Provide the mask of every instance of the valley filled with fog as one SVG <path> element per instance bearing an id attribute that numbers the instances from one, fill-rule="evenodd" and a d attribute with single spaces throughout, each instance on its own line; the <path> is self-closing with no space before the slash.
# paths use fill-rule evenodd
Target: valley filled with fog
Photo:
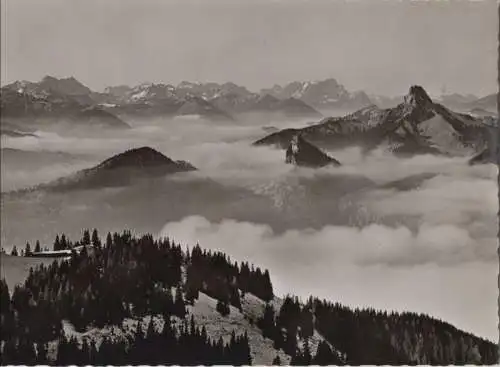
<path id="1" fill-rule="evenodd" d="M 293 293 L 305 299 L 310 294 L 351 305 L 388 310 L 407 310 L 427 313 L 494 341 L 498 333 L 496 301 L 497 297 L 496 275 L 498 271 L 496 229 L 497 199 L 496 168 L 493 164 L 467 165 L 467 159 L 428 155 L 399 158 L 379 149 L 366 154 L 355 147 L 327 153 L 341 162 L 343 166 L 312 169 L 285 164 L 285 151 L 266 146 L 251 146 L 253 142 L 278 129 L 303 127 L 312 121 L 304 120 L 291 123 L 263 120 L 228 122 L 209 121 L 191 116 L 130 122 L 131 129 L 90 134 L 62 134 L 38 130 L 34 136 L 14 137 L 2 135 L 2 245 L 8 252 L 14 244 L 21 249 L 27 241 L 43 240 L 50 247 L 56 234 L 64 232 L 74 237 L 79 236 L 83 227 L 95 227 L 104 232 L 133 228 L 138 232 L 151 232 L 190 246 L 200 243 L 202 247 L 224 251 L 235 260 L 252 262 L 269 269 L 277 295 Z M 198 169 L 124 187 L 66 192 L 34 192 L 19 196 L 5 192 L 23 189 L 69 175 L 84 168 L 89 168 L 116 154 L 146 145 L 175 160 L 185 160 Z"/>

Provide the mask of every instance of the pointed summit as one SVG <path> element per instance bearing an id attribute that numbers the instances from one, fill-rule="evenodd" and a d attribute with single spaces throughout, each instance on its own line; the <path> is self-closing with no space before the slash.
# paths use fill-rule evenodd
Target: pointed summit
<path id="1" fill-rule="evenodd" d="M 410 87 L 409 92 L 404 98 L 404 103 L 410 105 L 414 107 L 421 106 L 426 106 L 433 103 L 431 99 L 423 87 L 416 85 L 414 85 Z"/>
<path id="2" fill-rule="evenodd" d="M 299 134 L 296 134 L 292 139 L 286 151 L 286 163 L 313 168 L 317 168 L 332 164 L 337 166 L 341 163 L 324 153 L 318 148 L 307 141 Z"/>
<path id="3" fill-rule="evenodd" d="M 106 160 L 97 166 L 96 168 L 107 169 L 114 169 L 128 167 L 134 167 L 138 168 L 143 167 L 152 167 L 173 164 L 174 161 L 150 147 L 141 147 L 128 150 L 122 153 L 116 155 Z"/>

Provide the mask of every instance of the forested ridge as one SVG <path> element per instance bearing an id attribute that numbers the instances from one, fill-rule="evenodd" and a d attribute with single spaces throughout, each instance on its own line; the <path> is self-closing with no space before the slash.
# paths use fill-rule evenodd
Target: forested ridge
<path id="1" fill-rule="evenodd" d="M 376 311 L 372 309 L 351 309 L 338 303 L 311 297 L 304 302 L 291 295 L 286 296 L 277 307 L 269 272 L 244 262 L 234 262 L 224 253 L 204 250 L 198 245 L 186 250 L 168 238 L 155 239 L 150 235 L 137 237 L 128 232 L 108 234 L 103 240 L 96 231 L 85 230 L 81 239 L 73 243 L 63 234 L 54 240 L 54 250 L 82 248 L 68 259 L 54 260 L 51 265 L 32 268 L 24 284 L 15 286 L 10 292 L 3 278 L 0 287 L 2 364 L 53 364 L 57 365 L 116 364 L 178 364 L 182 365 L 217 364 L 247 365 L 253 362 L 247 330 L 228 333 L 225 338 L 212 338 L 188 311 L 189 306 L 195 306 L 201 292 L 217 301 L 217 311 L 226 318 L 231 312 L 231 305 L 242 313 L 242 301 L 249 293 L 262 301 L 262 312 L 256 323 L 263 336 L 272 341 L 275 351 L 282 350 L 289 356 L 291 365 L 326 364 L 497 364 L 497 345 L 459 330 L 449 324 L 424 315 Z M 132 334 L 120 340 L 105 338 L 99 344 L 94 340 L 79 341 L 73 336 L 65 335 L 62 321 L 69 322 L 78 332 L 120 324 L 127 319 L 141 319 L 149 314 L 162 319 L 161 328 L 152 322 L 139 321 Z M 315 333 L 323 336 L 313 354 L 310 347 L 310 340 Z M 49 353 L 49 345 L 56 340 L 57 346 L 55 353 Z M 284 363 L 276 353 L 274 364 Z M 30 256 L 31 246 L 27 243 L 25 254 Z"/>

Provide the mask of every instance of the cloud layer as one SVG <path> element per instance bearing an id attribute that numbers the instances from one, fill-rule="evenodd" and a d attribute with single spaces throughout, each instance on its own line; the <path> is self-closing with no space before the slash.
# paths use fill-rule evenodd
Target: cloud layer
<path id="1" fill-rule="evenodd" d="M 370 225 L 362 229 L 329 226 L 319 230 L 291 230 L 277 236 L 268 226 L 227 220 L 217 223 L 211 223 L 200 217 L 190 217 L 178 222 L 168 223 L 161 232 L 185 244 L 199 243 L 205 248 L 224 251 L 237 261 L 249 261 L 270 270 L 276 294 L 294 293 L 304 298 L 311 294 L 354 306 L 423 312 L 439 317 L 457 326 L 495 340 L 498 331 L 496 327 L 496 275 L 498 266 L 495 257 L 489 261 L 479 261 L 472 258 L 465 262 L 454 261 L 476 245 L 466 230 L 444 225 L 434 226 L 423 225 L 415 236 L 405 227 L 394 228 L 378 225 Z"/>
<path id="2" fill-rule="evenodd" d="M 262 120 L 240 125 L 196 120 L 176 119 L 134 124 L 133 130 L 108 136 L 62 136 L 52 133 L 40 132 L 40 138 L 2 138 L 2 146 L 38 152 L 59 151 L 88 157 L 88 166 L 130 148 L 148 145 L 172 158 L 190 161 L 200 171 L 171 178 L 166 190 L 176 189 L 184 202 L 173 204 L 173 197 L 164 194 L 151 198 L 152 192 L 142 193 L 138 187 L 128 196 L 130 203 L 123 202 L 126 195 L 115 197 L 104 192 L 95 197 L 87 193 L 81 201 L 74 199 L 72 204 L 58 197 L 49 202 L 52 207 L 76 208 L 70 215 L 65 215 L 61 222 L 73 221 L 76 227 L 96 221 L 92 209 L 102 212 L 98 203 L 108 203 L 112 213 L 99 224 L 115 228 L 144 224 L 153 207 L 158 228 L 168 220 L 161 232 L 191 245 L 199 241 L 203 247 L 222 250 L 239 260 L 248 260 L 271 270 L 274 285 L 279 294 L 291 292 L 304 297 L 311 294 L 351 304 L 382 308 L 426 312 L 481 335 L 496 339 L 497 205 L 496 167 L 490 165 L 468 166 L 465 158 L 450 158 L 427 155 L 402 159 L 378 150 L 365 156 L 356 148 L 328 152 L 344 164 L 340 167 L 314 170 L 293 167 L 284 163 L 284 151 L 266 147 L 252 147 L 251 142 L 265 135 L 264 126 L 288 127 L 286 123 Z M 8 167 L 2 173 L 11 185 L 34 183 L 82 168 L 73 162 L 69 165 L 42 164 L 37 171 L 22 164 Z M 206 189 L 206 177 L 228 187 L 248 189 L 264 198 L 258 200 L 235 197 L 234 203 L 203 196 L 211 190 L 195 194 L 184 192 L 193 188 Z M 21 214 L 25 223 L 33 223 L 34 234 L 54 225 L 43 222 L 45 206 L 32 218 L 27 218 L 31 213 L 14 203 L 17 213 L 1 212 L 7 223 L 17 223 Z M 192 203 L 191 207 L 204 209 L 185 211 L 186 203 L 194 198 L 202 203 Z M 14 236 L 18 230 L 28 232 L 25 224 L 11 229 L 8 234 Z M 176 181 L 188 180 L 184 185 L 172 184 Z"/>

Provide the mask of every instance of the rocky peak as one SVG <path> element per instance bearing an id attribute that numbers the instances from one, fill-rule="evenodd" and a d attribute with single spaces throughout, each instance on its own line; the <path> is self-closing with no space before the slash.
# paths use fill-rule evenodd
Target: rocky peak
<path id="1" fill-rule="evenodd" d="M 50 91 L 54 91 L 62 94 L 71 95 L 87 95 L 91 93 L 91 90 L 73 77 L 59 79 L 51 76 L 45 76 L 39 84 L 39 87 Z"/>
<path id="2" fill-rule="evenodd" d="M 425 107 L 428 105 L 433 103 L 431 99 L 423 87 L 416 85 L 411 86 L 408 94 L 404 98 L 404 103 L 413 107 Z"/>
<path id="3" fill-rule="evenodd" d="M 317 168 L 329 165 L 339 166 L 340 162 L 329 156 L 323 152 L 318 148 L 304 139 L 300 134 L 296 134 L 291 140 L 286 152 L 286 156 L 285 163 L 313 168 Z"/>
<path id="4" fill-rule="evenodd" d="M 421 86 L 415 85 L 411 86 L 408 94 L 404 97 L 404 101 L 400 106 L 403 118 L 408 118 L 412 120 L 419 121 L 428 119 L 434 115 L 433 108 L 434 104 L 432 100 L 427 93 Z"/>

